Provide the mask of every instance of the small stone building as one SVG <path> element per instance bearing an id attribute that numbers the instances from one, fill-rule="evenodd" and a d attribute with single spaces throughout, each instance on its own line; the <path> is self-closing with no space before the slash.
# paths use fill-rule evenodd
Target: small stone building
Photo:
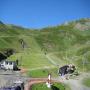
<path id="1" fill-rule="evenodd" d="M 7 69 L 12 70 L 17 70 L 18 68 L 16 62 L 17 61 L 11 61 L 3 60 L 0 64 L 0 68 L 2 69 L 9 70 Z"/>

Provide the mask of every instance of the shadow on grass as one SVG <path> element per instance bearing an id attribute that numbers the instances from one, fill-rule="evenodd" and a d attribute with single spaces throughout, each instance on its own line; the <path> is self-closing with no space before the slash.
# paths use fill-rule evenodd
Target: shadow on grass
<path id="1" fill-rule="evenodd" d="M 52 84 L 51 90 L 61 90 L 59 88 L 53 85 Z"/>

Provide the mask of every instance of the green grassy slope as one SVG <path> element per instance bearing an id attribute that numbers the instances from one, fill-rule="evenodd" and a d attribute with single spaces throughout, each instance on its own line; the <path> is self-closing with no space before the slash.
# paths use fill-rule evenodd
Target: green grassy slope
<path id="1" fill-rule="evenodd" d="M 10 60 L 14 60 L 18 59 L 20 64 L 21 64 L 21 68 L 22 67 L 33 69 L 31 68 L 35 68 L 39 67 L 37 68 L 49 67 L 53 67 L 53 65 L 49 62 L 44 53 L 44 52 L 41 51 L 41 47 L 39 46 L 37 42 L 33 36 L 33 35 L 37 35 L 37 31 L 27 30 L 25 30 L 21 28 L 18 29 L 18 27 L 5 26 L 2 28 L 7 27 L 7 29 L 3 31 L 0 31 L 1 36 L 0 37 L 0 51 L 3 51 L 9 48 L 10 48 L 14 49 L 16 53 L 15 53 L 11 56 L 9 58 Z M 21 43 L 20 44 L 20 39 L 24 39 L 23 40 L 25 43 L 25 47 L 23 50 Z"/>
<path id="2" fill-rule="evenodd" d="M 2 51 L 6 49 L 11 48 L 15 50 L 17 52 L 8 58 L 10 59 L 13 60 L 19 59 L 22 66 L 23 67 L 30 68 L 28 69 L 37 68 L 50 67 L 54 67 L 61 66 L 65 64 L 74 64 L 79 68 L 77 69 L 85 71 L 90 70 L 89 64 L 90 66 L 90 19 L 83 19 L 79 20 L 70 22 L 67 24 L 63 24 L 59 26 L 51 27 L 44 28 L 40 30 L 30 30 L 17 26 L 12 25 L 8 25 L 0 24 L 0 51 Z M 22 38 L 25 43 L 25 47 L 23 50 L 21 43 L 19 42 Z M 55 64 L 51 63 L 54 62 L 55 62 Z"/>
<path id="3" fill-rule="evenodd" d="M 86 23 L 90 24 L 90 19 L 89 21 L 85 20 L 79 20 L 81 21 L 77 20 L 79 21 L 69 23 L 68 25 L 64 25 L 53 27 L 45 28 L 42 30 L 40 32 L 36 37 L 37 41 L 43 49 L 44 52 L 48 52 L 47 53 L 51 59 L 55 62 L 56 62 L 57 65 L 61 66 L 65 64 L 75 64 L 79 70 L 81 70 L 85 71 L 90 70 L 90 66 L 89 68 L 90 62 L 90 26 L 87 27 L 89 28 L 85 30 L 81 30 L 82 28 L 79 30 L 76 28 L 76 24 L 78 23 L 82 25 L 86 25 Z"/>
<path id="4" fill-rule="evenodd" d="M 64 85 L 63 85 L 59 83 L 54 83 L 51 88 L 49 88 L 44 84 L 40 84 L 32 85 L 32 90 L 57 90 L 61 89 L 62 90 L 66 90 L 67 86 L 65 89 Z"/>
<path id="5" fill-rule="evenodd" d="M 83 85 L 88 86 L 86 87 L 90 87 L 90 78 L 88 77 L 86 78 L 84 78 L 83 81 Z"/>

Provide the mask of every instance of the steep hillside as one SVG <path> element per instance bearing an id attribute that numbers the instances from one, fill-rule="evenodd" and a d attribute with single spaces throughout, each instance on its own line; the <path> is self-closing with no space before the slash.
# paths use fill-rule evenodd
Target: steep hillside
<path id="1" fill-rule="evenodd" d="M 48 27 L 38 30 L 31 30 L 23 28 L 19 26 L 11 25 L 6 25 L 2 23 L 0 23 L 0 51 L 3 52 L 8 49 L 13 49 L 15 52 L 12 56 L 8 57 L 12 60 L 16 60 L 17 59 L 21 60 L 22 66 L 22 67 L 35 68 L 40 67 L 38 68 L 45 67 L 52 67 L 61 66 L 64 64 L 75 64 L 78 68 L 79 69 L 85 71 L 90 69 L 89 64 L 90 66 L 90 19 L 82 19 L 78 20 L 66 23 L 58 26 L 52 27 Z"/>
<path id="2" fill-rule="evenodd" d="M 0 50 L 5 49 L 6 48 L 7 49 L 7 48 L 12 48 L 17 50 L 20 49 L 21 46 L 19 40 L 24 38 L 25 36 L 30 36 L 32 31 L 25 29 L 21 27 L 15 26 L 14 25 L 5 25 L 5 24 L 2 25 L 2 24 L 0 24 L 0 43 L 1 45 L 0 45 Z M 2 29 L 3 26 L 3 29 Z M 4 29 L 4 30 L 3 29 Z"/>
<path id="3" fill-rule="evenodd" d="M 53 51 L 53 50 L 56 51 L 54 50 L 59 51 L 57 50 L 61 51 L 65 50 L 74 45 L 78 44 L 82 45 L 86 43 L 87 42 L 89 42 L 90 38 L 90 29 L 81 31 L 82 30 L 79 30 L 76 28 L 75 27 L 77 23 L 77 22 L 72 22 L 68 23 L 68 25 L 61 25 L 59 26 L 46 28 L 42 29 L 36 37 L 36 38 L 38 42 L 41 46 L 43 48 L 49 49 L 47 50 L 50 51 L 50 50 Z M 87 27 L 90 28 L 90 26 Z M 79 20 L 78 22 L 79 23 Z"/>
<path id="4" fill-rule="evenodd" d="M 54 63 L 55 61 L 57 65 L 60 65 L 60 63 L 65 64 L 65 63 L 68 64 L 73 63 L 71 64 L 76 64 L 79 70 L 83 69 L 83 71 L 85 71 L 90 70 L 90 66 L 89 68 L 90 62 L 90 24 L 89 26 L 90 22 L 90 19 L 80 19 L 82 20 L 78 20 L 76 21 L 70 22 L 66 25 L 67 24 L 63 24 L 59 26 L 46 28 L 42 29 L 36 37 L 37 41 L 41 47 L 44 52 L 48 52 L 46 53 L 50 55 L 48 56 L 53 59 Z M 78 24 L 83 25 L 83 29 L 81 28 L 76 27 L 77 25 Z M 84 27 L 86 28 L 87 26 L 87 29 L 84 29 Z"/>

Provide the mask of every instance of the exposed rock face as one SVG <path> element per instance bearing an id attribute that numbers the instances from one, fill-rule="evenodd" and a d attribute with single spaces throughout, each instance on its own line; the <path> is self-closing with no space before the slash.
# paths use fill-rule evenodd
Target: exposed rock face
<path id="1" fill-rule="evenodd" d="M 89 30 L 90 28 L 90 26 L 83 24 L 77 23 L 74 28 L 74 29 L 83 30 Z M 89 24 L 89 23 L 88 22 L 88 24 Z"/>

